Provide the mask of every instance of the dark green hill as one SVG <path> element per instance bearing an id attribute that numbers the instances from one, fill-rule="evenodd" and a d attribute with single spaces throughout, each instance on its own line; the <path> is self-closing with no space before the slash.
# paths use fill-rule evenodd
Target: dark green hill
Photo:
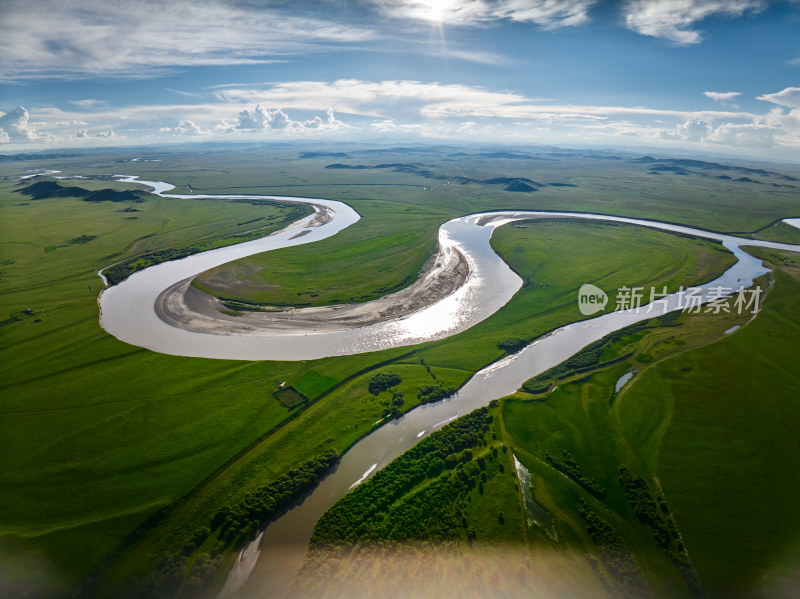
<path id="1" fill-rule="evenodd" d="M 519 192 L 534 192 L 538 190 L 531 185 L 523 181 L 519 180 L 506 186 L 505 189 L 506 191 Z"/>
<path id="2" fill-rule="evenodd" d="M 112 202 L 129 201 L 140 203 L 144 201 L 145 192 L 134 190 L 119 191 L 111 189 L 103 189 L 91 192 L 83 198 L 83 201 L 90 202 L 101 202 L 108 201 Z"/>
<path id="3" fill-rule="evenodd" d="M 67 187 L 62 185 L 55 181 L 39 181 L 17 191 L 30 196 L 33 200 L 37 200 L 58 197 L 73 197 L 80 198 L 87 202 L 103 202 L 107 201 L 114 202 L 128 201 L 142 203 L 147 194 L 145 192 L 128 190 L 123 191 L 115 190 L 110 188 L 92 191 L 73 186 Z"/>
<path id="4" fill-rule="evenodd" d="M 84 197 L 88 192 L 84 189 L 76 187 L 65 187 L 54 181 L 39 181 L 19 190 L 19 192 L 30 196 L 34 200 L 56 197 Z"/>

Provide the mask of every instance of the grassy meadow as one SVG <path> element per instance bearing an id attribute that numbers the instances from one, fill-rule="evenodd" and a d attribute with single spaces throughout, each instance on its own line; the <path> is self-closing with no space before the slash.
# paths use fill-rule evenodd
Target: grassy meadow
<path id="1" fill-rule="evenodd" d="M 330 448 L 344 451 L 383 416 L 385 398 L 367 393 L 368 379 L 378 372 L 400 372 L 404 411 L 418 405 L 417 390 L 421 385 L 461 386 L 475 371 L 505 354 L 496 344 L 509 337 L 531 339 L 579 317 L 575 298 L 579 285 L 590 281 L 609 291 L 620 286 L 688 285 L 712 278 L 730 263 L 730 256 L 710 243 L 634 227 L 551 220 L 503 227 L 494 234 L 493 245 L 526 283 L 503 310 L 470 330 L 446 340 L 370 354 L 302 362 L 247 362 L 195 359 L 162 355 L 121 343 L 98 327 L 99 267 L 149 251 L 235 235 L 253 227 L 247 221 L 277 214 L 278 208 L 207 200 L 173 200 L 150 196 L 140 204 L 86 203 L 74 198 L 31 199 L 17 193 L 19 176 L 34 167 L 61 169 L 66 174 L 132 173 L 177 184 L 176 193 L 252 193 L 335 198 L 348 202 L 364 217 L 356 225 L 329 240 L 281 253 L 280 283 L 287 297 L 318 290 L 305 286 L 302 273 L 314 268 L 325 283 L 319 302 L 362 298 L 412 280 L 434 247 L 437 226 L 452 217 L 485 209 L 512 208 L 585 210 L 666 219 L 726 231 L 755 232 L 780 217 L 798 213 L 796 197 L 780 188 L 714 182 L 703 176 L 648 175 L 641 165 L 576 155 L 572 159 L 518 160 L 446 156 L 446 151 L 410 157 L 444 176 L 461 172 L 475 180 L 511 175 L 579 187 L 546 187 L 535 193 L 509 192 L 485 183 L 457 183 L 406 172 L 325 169 L 327 158 L 305 158 L 283 150 L 152 154 L 161 162 L 130 162 L 131 155 L 115 154 L 0 164 L 0 290 L 2 398 L 0 402 L 0 556 L 13 565 L 8 576 L 12 588 L 37 588 L 42 596 L 61 596 L 80 586 L 86 595 L 131 596 L 164 556 L 178 550 L 195 530 L 208 524 L 215 510 Z M 285 381 L 310 399 L 287 408 L 273 395 Z M 350 162 L 395 162 L 399 156 L 356 155 Z M 233 269 L 274 266 L 271 256 L 258 256 L 250 266 L 234 265 Z M 353 275 L 374 259 L 379 268 L 353 283 Z M 63 183 L 88 188 L 100 182 L 77 179 Z M 133 189 L 130 185 L 102 181 L 102 187 Z M 213 537 L 202 549 L 213 549 Z"/>
<path id="2" fill-rule="evenodd" d="M 533 396 L 522 392 L 453 422 L 334 505 L 318 522 L 299 588 L 311 597 L 321 589 L 340 597 L 352 589 L 371 588 L 370 573 L 381 564 L 381 577 L 404 589 L 410 574 L 408 560 L 387 561 L 387 556 L 412 556 L 411 563 L 468 560 L 475 569 L 504 566 L 487 560 L 487 552 L 499 547 L 515 565 L 504 573 L 518 584 L 555 596 L 630 597 L 790 597 L 797 584 L 800 544 L 794 506 L 796 488 L 796 411 L 796 349 L 800 334 L 800 262 L 796 255 L 761 251 L 778 267 L 765 305 L 757 317 L 732 313 L 684 315 L 665 326 L 654 319 L 642 331 L 616 339 L 608 349 L 625 359 L 563 380 L 549 394 Z M 532 473 L 529 490 L 514 476 L 512 454 Z M 527 513 L 523 494 L 529 492 L 538 513 Z M 464 574 L 468 585 L 483 584 L 481 577 L 472 572 Z M 619 392 L 615 385 L 629 371 L 636 374 Z"/>

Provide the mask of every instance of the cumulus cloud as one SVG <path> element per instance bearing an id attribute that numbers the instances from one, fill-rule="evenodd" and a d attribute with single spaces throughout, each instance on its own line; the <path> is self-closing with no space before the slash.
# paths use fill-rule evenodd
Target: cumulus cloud
<path id="1" fill-rule="evenodd" d="M 284 129 L 290 126 L 293 122 L 281 109 L 273 110 L 265 109 L 262 105 L 258 104 L 251 113 L 247 108 L 239 113 L 235 127 L 238 129 L 250 130 L 267 129 Z"/>
<path id="2" fill-rule="evenodd" d="M 769 102 L 791 108 L 800 108 L 800 87 L 788 87 L 781 91 L 776 93 L 762 95 L 757 97 L 757 99 Z"/>
<path id="3" fill-rule="evenodd" d="M 704 95 L 715 101 L 724 104 L 729 103 L 736 97 L 741 95 L 741 92 L 723 92 L 705 91 Z"/>
<path id="4" fill-rule="evenodd" d="M 706 139 L 710 142 L 727 145 L 735 149 L 750 148 L 768 148 L 773 146 L 775 142 L 775 136 L 778 132 L 776 128 L 764 123 L 755 122 L 742 124 L 732 123 L 723 123 L 712 132 Z"/>
<path id="5" fill-rule="evenodd" d="M 323 124 L 321 117 L 316 116 L 311 119 L 304 122 L 303 126 L 308 129 L 316 129 L 320 128 Z"/>
<path id="6" fill-rule="evenodd" d="M 705 139 L 712 129 L 711 125 L 707 122 L 696 118 L 692 118 L 679 125 L 677 128 L 677 138 L 686 141 L 701 141 Z"/>
<path id="7" fill-rule="evenodd" d="M 553 28 L 580 25 L 588 20 L 588 10 L 598 0 L 371 0 L 392 17 L 420 20 L 451 25 L 473 25 L 495 20 L 507 20 L 534 23 L 546 28 Z"/>
<path id="8" fill-rule="evenodd" d="M 289 131 L 300 133 L 307 130 L 332 131 L 352 128 L 351 126 L 337 119 L 332 108 L 326 109 L 327 118 L 325 122 L 319 115 L 305 121 L 295 121 L 281 109 L 269 109 L 258 103 L 253 110 L 245 109 L 239 112 L 235 123 L 231 124 L 224 121 L 217 126 L 215 130 L 229 132 L 235 130 L 255 131 L 260 130 Z"/>
<path id="9" fill-rule="evenodd" d="M 205 133 L 198 125 L 191 120 L 181 120 L 178 126 L 174 128 L 175 132 L 176 132 L 182 135 L 201 135 Z"/>
<path id="10" fill-rule="evenodd" d="M 323 127 L 329 130 L 336 130 L 347 129 L 351 128 L 351 126 L 337 119 L 332 108 L 330 108 L 326 111 L 327 119 L 327 123 L 324 124 Z"/>
<path id="11" fill-rule="evenodd" d="M 77 132 L 76 137 L 79 138 L 88 138 L 89 134 L 87 129 L 82 129 Z"/>
<path id="12" fill-rule="evenodd" d="M 112 138 L 117 137 L 117 135 L 115 131 L 110 129 L 106 130 L 103 130 L 98 132 L 94 134 L 94 137 L 101 138 Z"/>
<path id="13" fill-rule="evenodd" d="M 627 27 L 638 33 L 668 40 L 681 45 L 698 44 L 702 38 L 701 33 L 693 28 L 696 23 L 712 16 L 739 17 L 748 11 L 761 11 L 765 6 L 765 0 L 629 0 L 625 6 L 625 18 Z"/>
<path id="14" fill-rule="evenodd" d="M 179 121 L 178 125 L 174 127 L 161 127 L 159 130 L 160 133 L 169 133 L 186 136 L 205 135 L 209 133 L 209 131 L 203 129 L 192 120 L 185 119 Z"/>
<path id="15" fill-rule="evenodd" d="M 29 113 L 24 107 L 19 106 L 7 114 L 0 113 L 0 130 L 5 133 L 4 140 L 14 143 L 27 142 L 36 140 L 40 137 L 34 128 L 29 125 Z"/>

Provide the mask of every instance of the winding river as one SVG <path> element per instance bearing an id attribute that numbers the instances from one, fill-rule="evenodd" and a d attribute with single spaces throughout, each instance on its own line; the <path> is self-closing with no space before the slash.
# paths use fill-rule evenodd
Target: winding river
<path id="1" fill-rule="evenodd" d="M 316 333 L 243 331 L 229 336 L 190 332 L 167 325 L 156 316 L 154 304 L 163 290 L 213 267 L 252 254 L 324 239 L 358 221 L 358 214 L 344 203 L 326 200 L 264 196 L 167 195 L 172 186 L 161 182 L 138 181 L 135 177 L 119 177 L 125 181 L 142 183 L 164 197 L 201 199 L 246 198 L 302 202 L 327 208 L 334 218 L 314 228 L 312 215 L 266 238 L 214 250 L 142 270 L 100 295 L 101 324 L 109 333 L 126 342 L 164 353 L 198 357 L 255 360 L 293 360 L 359 353 L 447 337 L 481 322 L 502 307 L 519 289 L 523 281 L 492 251 L 489 241 L 495 227 L 523 219 L 565 217 L 628 223 L 722 242 L 739 260 L 718 278 L 692 291 L 698 302 L 705 303 L 716 296 L 716 288 L 744 288 L 769 270 L 740 247 L 755 246 L 800 252 L 800 245 L 753 240 L 657 221 L 583 213 L 528 211 L 487 212 L 454 219 L 440 226 L 439 241 L 442 249 L 457 249 L 468 259 L 471 272 L 464 285 L 451 295 L 429 307 L 405 317 L 357 329 Z M 401 418 L 389 422 L 354 444 L 331 474 L 304 500 L 271 525 L 242 552 L 220 596 L 286 597 L 302 560 L 316 520 L 331 504 L 426 436 L 453 419 L 517 390 L 522 382 L 562 362 L 587 345 L 620 328 L 680 308 L 686 297 L 674 294 L 637 309 L 611 312 L 563 327 L 475 374 L 452 398 L 416 408 Z"/>

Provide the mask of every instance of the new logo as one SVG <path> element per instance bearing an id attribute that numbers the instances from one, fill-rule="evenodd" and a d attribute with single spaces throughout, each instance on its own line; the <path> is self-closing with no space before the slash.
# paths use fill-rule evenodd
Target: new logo
<path id="1" fill-rule="evenodd" d="M 578 297 L 579 309 L 582 314 L 588 316 L 605 309 L 608 301 L 608 296 L 603 290 L 592 284 L 585 284 L 580 287 Z"/>

